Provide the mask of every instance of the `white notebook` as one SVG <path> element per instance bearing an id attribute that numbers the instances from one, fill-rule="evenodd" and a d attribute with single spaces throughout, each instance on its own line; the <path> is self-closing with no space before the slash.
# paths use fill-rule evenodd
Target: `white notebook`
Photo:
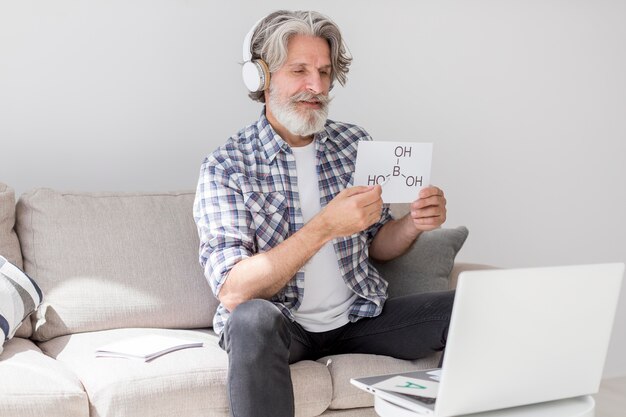
<path id="1" fill-rule="evenodd" d="M 108 344 L 97 349 L 95 353 L 96 357 L 110 357 L 136 359 L 144 361 L 149 361 L 164 354 L 185 348 L 202 347 L 204 342 L 190 340 L 168 336 L 151 334 L 133 337 Z"/>

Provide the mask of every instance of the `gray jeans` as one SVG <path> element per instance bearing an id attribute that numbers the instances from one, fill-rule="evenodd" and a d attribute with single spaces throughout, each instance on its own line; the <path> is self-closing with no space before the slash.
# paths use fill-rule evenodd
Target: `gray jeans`
<path id="1" fill-rule="evenodd" d="M 330 331 L 319 333 L 308 332 L 297 323 L 286 318 L 274 304 L 266 300 L 256 299 L 241 304 L 231 313 L 220 339 L 220 345 L 229 356 L 228 391 L 231 413 L 235 417 L 294 417 L 293 389 L 289 364 L 305 359 L 314 360 L 324 356 L 348 353 L 364 353 L 384 355 L 411 360 L 421 358 L 444 349 L 454 297 L 454 291 L 411 295 L 387 300 L 380 315 L 373 318 L 365 318 Z"/>

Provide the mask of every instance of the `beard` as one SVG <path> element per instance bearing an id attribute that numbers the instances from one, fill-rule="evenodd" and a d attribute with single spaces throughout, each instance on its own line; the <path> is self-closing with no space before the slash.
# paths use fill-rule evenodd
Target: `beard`
<path id="1" fill-rule="evenodd" d="M 269 102 L 272 113 L 278 122 L 287 129 L 290 133 L 300 136 L 309 136 L 323 130 L 327 119 L 329 104 L 332 98 L 322 94 L 315 94 L 308 92 L 300 92 L 281 101 L 280 92 L 274 85 L 270 85 L 269 96 Z M 321 107 L 318 109 L 298 109 L 298 103 L 303 101 L 318 102 Z"/>

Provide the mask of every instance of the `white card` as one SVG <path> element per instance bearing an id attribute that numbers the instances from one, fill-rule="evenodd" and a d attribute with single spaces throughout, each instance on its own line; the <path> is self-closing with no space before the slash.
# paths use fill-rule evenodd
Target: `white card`
<path id="1" fill-rule="evenodd" d="M 403 376 L 396 376 L 377 383 L 372 386 L 376 388 L 405 394 L 425 397 L 430 398 L 436 398 L 438 390 L 438 382 L 412 378 Z"/>
<path id="2" fill-rule="evenodd" d="M 358 147 L 354 180 L 354 185 L 382 185 L 382 198 L 384 203 L 409 203 L 416 200 L 421 189 L 430 185 L 433 143 L 395 142 L 371 141 L 360 141 Z"/>

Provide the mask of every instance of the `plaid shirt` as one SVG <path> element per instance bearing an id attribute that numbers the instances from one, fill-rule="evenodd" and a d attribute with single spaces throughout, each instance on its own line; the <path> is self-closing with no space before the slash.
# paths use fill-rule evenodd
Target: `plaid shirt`
<path id="1" fill-rule="evenodd" d="M 297 182 L 296 163 L 290 147 L 272 128 L 263 111 L 258 121 L 240 131 L 206 158 L 202 165 L 194 205 L 194 215 L 200 238 L 200 262 L 213 292 L 217 296 L 230 271 L 236 263 L 255 254 L 268 251 L 300 229 L 303 225 Z M 387 283 L 369 261 L 368 247 L 377 231 L 390 219 L 389 208 L 385 204 L 380 220 L 365 231 L 350 236 L 334 239 L 333 243 L 339 267 L 345 282 L 358 296 L 349 309 L 349 320 L 355 321 L 363 317 L 372 317 L 380 314 L 386 298 Z M 357 143 L 361 140 L 372 140 L 361 127 L 327 120 L 324 130 L 314 136 L 317 155 L 321 206 L 325 207 L 341 190 L 351 186 L 357 151 Z M 295 320 L 292 313 L 300 306 L 304 292 L 304 272 L 300 269 L 281 291 L 270 298 L 290 320 Z M 228 310 L 220 303 L 214 318 L 214 331 L 220 335 L 229 315 Z"/>

